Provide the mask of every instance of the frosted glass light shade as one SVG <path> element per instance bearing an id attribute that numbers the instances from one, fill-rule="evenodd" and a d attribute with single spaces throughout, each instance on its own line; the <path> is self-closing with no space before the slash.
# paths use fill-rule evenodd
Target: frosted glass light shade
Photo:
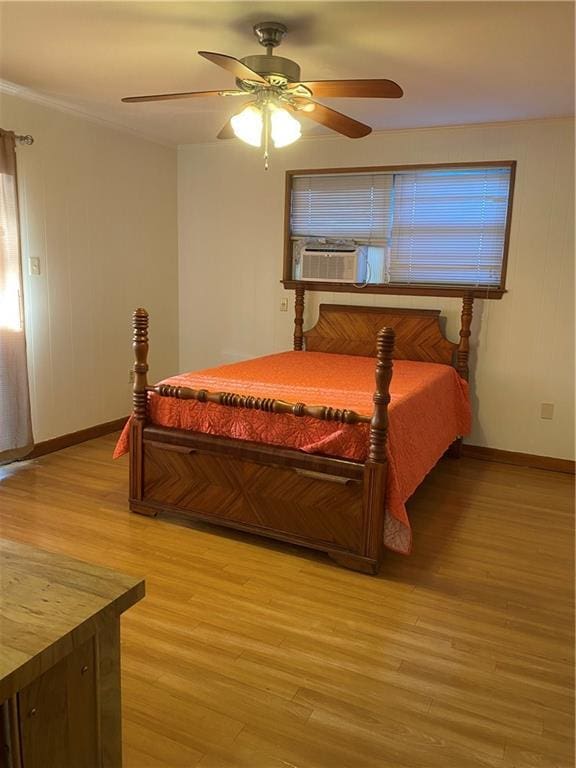
<path id="1" fill-rule="evenodd" d="M 232 117 L 230 122 L 234 133 L 236 137 L 249 144 L 256 147 L 260 147 L 261 143 L 263 123 L 261 110 L 254 106 L 248 106 L 238 114 Z"/>
<path id="2" fill-rule="evenodd" d="M 299 122 L 290 115 L 288 111 L 282 108 L 276 107 L 271 110 L 271 135 L 275 147 L 280 148 L 289 145 L 301 137 L 301 127 Z"/>

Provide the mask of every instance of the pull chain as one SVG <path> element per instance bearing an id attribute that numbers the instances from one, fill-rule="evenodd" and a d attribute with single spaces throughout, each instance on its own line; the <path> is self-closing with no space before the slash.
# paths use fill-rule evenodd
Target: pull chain
<path id="1" fill-rule="evenodd" d="M 269 144 L 270 122 L 270 115 L 268 105 L 265 105 L 263 110 L 264 126 L 264 169 L 268 171 L 269 165 Z"/>

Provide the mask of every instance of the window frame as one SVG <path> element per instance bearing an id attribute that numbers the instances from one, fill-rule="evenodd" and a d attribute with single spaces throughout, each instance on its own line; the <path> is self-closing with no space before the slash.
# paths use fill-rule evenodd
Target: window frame
<path id="1" fill-rule="evenodd" d="M 424 164 L 412 164 L 358 167 L 286 170 L 285 193 L 284 249 L 282 285 L 287 289 L 304 288 L 309 291 L 384 294 L 421 296 L 462 296 L 467 293 L 477 298 L 500 299 L 507 292 L 506 283 L 510 234 L 515 184 L 516 160 L 492 161 Z M 491 167 L 505 167 L 510 169 L 510 181 L 502 260 L 501 280 L 499 287 L 488 287 L 464 285 L 438 285 L 389 283 L 371 284 L 362 287 L 352 284 L 298 280 L 293 279 L 293 265 L 292 242 L 290 228 L 292 185 L 294 176 L 364 173 L 369 174 L 384 172 L 443 169 L 488 168 Z"/>

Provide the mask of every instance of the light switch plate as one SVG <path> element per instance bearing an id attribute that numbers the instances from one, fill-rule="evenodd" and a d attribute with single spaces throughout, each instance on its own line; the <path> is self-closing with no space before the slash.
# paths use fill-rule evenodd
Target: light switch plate
<path id="1" fill-rule="evenodd" d="M 29 257 L 29 275 L 41 275 L 40 263 L 40 259 L 37 257 Z"/>
<path id="2" fill-rule="evenodd" d="M 541 403 L 540 416 L 543 419 L 548 420 L 552 420 L 554 413 L 554 403 Z"/>

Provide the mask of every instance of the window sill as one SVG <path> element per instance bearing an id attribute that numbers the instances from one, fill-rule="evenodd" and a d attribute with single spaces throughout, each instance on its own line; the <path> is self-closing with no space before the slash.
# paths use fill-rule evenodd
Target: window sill
<path id="1" fill-rule="evenodd" d="M 474 298 L 491 299 L 501 299 L 506 292 L 505 288 L 483 288 L 467 286 L 397 285 L 372 284 L 365 287 L 359 287 L 354 284 L 291 280 L 282 280 L 285 289 L 294 289 L 298 287 L 302 287 L 309 291 L 337 292 L 375 294 L 452 297 L 461 297 L 466 294 L 471 294 Z"/>

